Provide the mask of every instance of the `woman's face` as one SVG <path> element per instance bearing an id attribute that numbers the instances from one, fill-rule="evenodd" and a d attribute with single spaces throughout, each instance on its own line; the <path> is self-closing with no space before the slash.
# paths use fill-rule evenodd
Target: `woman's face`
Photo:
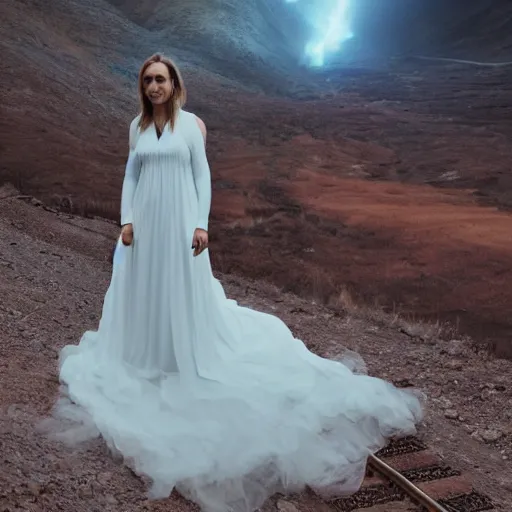
<path id="1" fill-rule="evenodd" d="M 144 92 L 153 105 L 158 105 L 165 104 L 171 97 L 173 90 L 173 82 L 170 77 L 168 68 L 164 63 L 158 62 L 150 65 L 144 73 L 143 80 Z"/>

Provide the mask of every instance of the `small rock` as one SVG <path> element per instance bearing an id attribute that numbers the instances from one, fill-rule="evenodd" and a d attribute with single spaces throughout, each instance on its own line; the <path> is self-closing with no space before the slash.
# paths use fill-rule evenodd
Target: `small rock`
<path id="1" fill-rule="evenodd" d="M 463 365 L 462 362 L 453 360 L 451 360 L 447 362 L 446 361 L 445 366 L 446 368 L 457 371 L 461 371 L 463 369 Z"/>
<path id="2" fill-rule="evenodd" d="M 481 434 L 481 438 L 487 443 L 492 443 L 497 441 L 503 436 L 502 432 L 496 429 L 486 429 L 488 430 L 484 430 Z"/>
<path id="3" fill-rule="evenodd" d="M 437 398 L 441 397 L 442 391 L 441 389 L 437 388 L 433 390 L 429 393 L 431 397 L 432 398 Z"/>
<path id="4" fill-rule="evenodd" d="M 402 379 L 393 381 L 393 383 L 396 387 L 401 388 L 413 387 L 414 385 L 409 379 L 406 378 Z"/>
<path id="5" fill-rule="evenodd" d="M 112 495 L 108 495 L 106 498 L 106 502 L 111 505 L 116 505 L 118 504 L 118 500 L 113 496 Z"/>
<path id="6" fill-rule="evenodd" d="M 488 388 L 484 388 L 480 395 L 480 399 L 483 401 L 487 401 L 488 400 L 495 395 L 496 395 L 497 392 L 493 389 Z"/>
<path id="7" fill-rule="evenodd" d="M 279 500 L 277 504 L 277 508 L 279 512 L 299 512 L 298 508 L 292 503 L 288 501 L 283 500 Z"/>
<path id="8" fill-rule="evenodd" d="M 28 488 L 32 495 L 33 494 L 34 496 L 38 496 L 42 493 L 42 489 L 41 485 L 35 482 L 31 482 L 29 483 L 28 484 Z"/>
<path id="9" fill-rule="evenodd" d="M 97 475 L 97 479 L 98 483 L 104 486 L 108 485 L 112 478 L 112 473 L 110 472 L 103 472 Z"/>
<path id="10" fill-rule="evenodd" d="M 471 433 L 471 437 L 479 441 L 483 441 L 480 431 L 476 430 Z"/>
<path id="11" fill-rule="evenodd" d="M 450 419 L 454 419 L 452 420 L 458 419 L 459 415 L 457 411 L 454 409 L 447 409 L 445 412 L 445 418 Z"/>
<path id="12" fill-rule="evenodd" d="M 55 482 L 50 482 L 45 486 L 44 491 L 45 493 L 49 494 L 57 492 L 56 490 L 58 486 L 57 485 Z"/>
<path id="13" fill-rule="evenodd" d="M 33 197 L 32 197 L 30 201 L 32 205 L 36 206 L 37 207 L 42 206 L 43 203 L 39 200 Z"/>
<path id="14" fill-rule="evenodd" d="M 465 343 L 463 341 L 459 340 L 451 340 L 448 344 L 445 350 L 446 353 L 450 355 L 455 357 L 458 356 L 463 355 L 466 351 Z"/>
<path id="15" fill-rule="evenodd" d="M 90 485 L 84 484 L 80 486 L 78 490 L 78 494 L 82 499 L 86 499 L 91 498 L 94 496 L 94 492 L 92 486 Z"/>
<path id="16" fill-rule="evenodd" d="M 453 405 L 451 401 L 450 400 L 443 397 L 439 400 L 441 408 L 446 409 L 453 409 Z"/>

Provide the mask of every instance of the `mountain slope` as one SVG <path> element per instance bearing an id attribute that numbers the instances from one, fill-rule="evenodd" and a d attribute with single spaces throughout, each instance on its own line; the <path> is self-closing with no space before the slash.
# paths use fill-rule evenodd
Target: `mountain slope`
<path id="1" fill-rule="evenodd" d="M 2 139 L 2 174 L 33 189 L 45 190 L 44 196 L 66 193 L 72 186 L 82 187 L 81 176 L 102 176 L 107 187 L 114 181 L 107 171 L 120 163 L 122 134 L 126 131 L 126 114 L 135 112 L 133 97 L 128 87 L 122 86 L 111 68 L 117 57 L 110 42 L 116 37 L 125 37 L 134 29 L 107 4 L 100 0 L 85 3 L 56 0 L 50 3 L 34 2 L 1 3 L 0 14 L 4 20 L 0 29 L 0 49 L 2 56 L 2 74 L 6 82 L 1 89 L 1 107 L 0 128 L 5 135 Z"/>
<path id="2" fill-rule="evenodd" d="M 140 63 L 154 51 L 163 51 L 179 61 L 189 92 L 188 108 L 204 118 L 208 128 L 208 152 L 213 174 L 212 257 L 216 268 L 269 280 L 307 296 L 337 305 L 348 289 L 354 298 L 425 318 L 449 320 L 465 332 L 510 350 L 510 244 L 512 192 L 510 173 L 512 125 L 512 69 L 410 59 L 388 59 L 405 40 L 403 55 L 421 54 L 491 58 L 508 45 L 506 34 L 498 30 L 500 18 L 505 28 L 511 4 L 497 3 L 491 12 L 487 0 L 475 1 L 470 9 L 441 9 L 441 2 L 374 1 L 358 36 L 383 52 L 372 68 L 358 63 L 338 69 L 311 70 L 298 66 L 294 59 L 305 41 L 303 22 L 278 0 L 201 2 L 74 0 L 0 2 L 0 41 L 2 84 L 0 91 L 0 181 L 12 181 L 23 191 L 68 211 L 119 219 L 119 200 L 127 149 L 128 124 L 137 111 L 136 79 Z M 379 6 L 417 6 L 399 17 Z M 485 33 L 482 19 L 498 37 Z M 480 30 L 473 38 L 464 25 Z"/>

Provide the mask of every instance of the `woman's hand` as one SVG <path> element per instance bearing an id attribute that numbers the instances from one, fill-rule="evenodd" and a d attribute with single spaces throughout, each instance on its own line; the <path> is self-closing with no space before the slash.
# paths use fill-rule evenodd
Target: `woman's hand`
<path id="1" fill-rule="evenodd" d="M 122 226 L 121 234 L 121 238 L 123 245 L 128 246 L 132 244 L 133 240 L 133 226 L 130 222 L 130 224 L 126 224 Z"/>
<path id="2" fill-rule="evenodd" d="M 192 247 L 194 251 L 193 255 L 196 256 L 200 255 L 208 246 L 208 232 L 200 228 L 196 228 L 194 232 Z"/>

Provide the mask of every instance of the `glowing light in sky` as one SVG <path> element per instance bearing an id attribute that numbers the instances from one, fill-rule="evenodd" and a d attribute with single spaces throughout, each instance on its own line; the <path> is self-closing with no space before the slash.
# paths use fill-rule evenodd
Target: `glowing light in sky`
<path id="1" fill-rule="evenodd" d="M 319 5 L 314 11 L 311 22 L 315 27 L 315 35 L 312 40 L 307 43 L 305 50 L 305 54 L 309 59 L 311 66 L 323 66 L 327 54 L 339 51 L 343 42 L 353 37 L 353 34 L 351 29 L 350 0 L 332 0 L 329 2 L 315 2 Z M 286 0 L 287 3 L 297 3 L 298 0 Z"/>

